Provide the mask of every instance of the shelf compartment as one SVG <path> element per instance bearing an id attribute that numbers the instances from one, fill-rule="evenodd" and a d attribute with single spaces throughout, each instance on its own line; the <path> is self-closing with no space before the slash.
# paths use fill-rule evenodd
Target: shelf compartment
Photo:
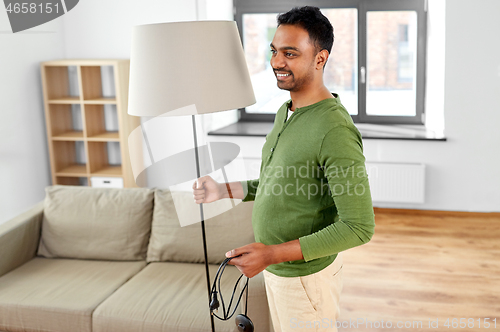
<path id="1" fill-rule="evenodd" d="M 59 177 L 82 177 L 87 176 L 86 167 L 86 165 L 82 164 L 72 164 L 56 172 L 56 176 Z"/>
<path id="2" fill-rule="evenodd" d="M 103 168 L 102 168 L 97 171 L 91 173 L 91 176 L 96 176 L 115 177 L 122 177 L 122 167 L 120 166 L 107 166 Z"/>
<path id="3" fill-rule="evenodd" d="M 119 138 L 117 112 L 115 105 L 85 105 L 85 119 L 87 131 L 87 137 L 88 141 L 99 141 L 103 142 L 110 141 L 119 142 Z"/>
<path id="4" fill-rule="evenodd" d="M 49 99 L 48 102 L 50 104 L 76 104 L 80 103 L 80 97 L 68 96 L 64 96 L 62 97 L 53 99 Z"/>
<path id="5" fill-rule="evenodd" d="M 83 122 L 80 105 L 74 105 L 55 104 L 49 105 L 51 134 L 53 140 L 83 140 Z"/>
<path id="6" fill-rule="evenodd" d="M 63 177 L 58 176 L 57 178 L 56 176 L 56 184 L 63 185 L 85 186 L 89 186 L 89 181 L 87 177 L 67 177 L 63 176 Z"/>
<path id="7" fill-rule="evenodd" d="M 110 141 L 114 142 L 118 142 L 120 141 L 118 132 L 106 132 L 104 133 L 98 134 L 87 138 L 88 141 L 101 142 L 106 142 Z"/>
<path id="8" fill-rule="evenodd" d="M 54 173 L 58 176 L 87 176 L 86 161 L 84 146 L 83 141 L 64 141 L 54 141 L 52 142 L 54 157 Z"/>
<path id="9" fill-rule="evenodd" d="M 83 132 L 81 131 L 69 131 L 52 137 L 52 140 L 57 141 L 79 141 L 83 140 Z"/>
<path id="10" fill-rule="evenodd" d="M 123 177 L 112 177 L 108 176 L 104 177 L 100 176 L 91 176 L 90 179 L 91 186 L 97 188 L 123 188 L 124 186 L 124 181 Z"/>
<path id="11" fill-rule="evenodd" d="M 119 150 L 119 143 L 113 142 L 98 142 L 88 141 L 88 149 L 90 172 L 92 176 L 123 176 L 123 171 L 121 165 L 121 158 Z"/>
<path id="12" fill-rule="evenodd" d="M 99 97 L 101 98 L 90 99 L 84 100 L 84 104 L 116 104 L 116 98 L 114 97 Z"/>
<path id="13" fill-rule="evenodd" d="M 79 102 L 79 89 L 77 67 L 75 66 L 44 66 L 45 80 L 46 84 L 45 85 L 47 93 L 48 103 L 74 103 Z"/>
<path id="14" fill-rule="evenodd" d="M 109 103 L 116 103 L 116 92 L 114 76 L 114 66 L 108 66 L 81 66 L 82 86 L 84 103 L 94 103 L 98 104 Z"/>

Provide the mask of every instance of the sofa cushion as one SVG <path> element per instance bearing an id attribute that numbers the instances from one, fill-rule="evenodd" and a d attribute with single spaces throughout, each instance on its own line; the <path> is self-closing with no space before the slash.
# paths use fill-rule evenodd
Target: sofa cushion
<path id="1" fill-rule="evenodd" d="M 151 236 L 148 248 L 147 262 L 162 261 L 199 263 L 204 262 L 201 227 L 199 223 L 181 227 L 176 209 L 181 211 L 183 218 L 200 219 L 199 204 L 195 204 L 192 192 L 171 192 L 165 189 L 157 189 L 155 193 L 155 205 L 154 209 Z M 204 211 L 208 258 L 210 264 L 220 264 L 225 258 L 225 253 L 232 249 L 255 242 L 251 221 L 253 202 L 241 203 L 232 208 L 230 198 L 203 205 Z M 226 211 L 219 215 L 219 211 Z"/>
<path id="2" fill-rule="evenodd" d="M 198 264 L 159 262 L 150 264 L 107 299 L 96 309 L 93 315 L 93 332 L 99 332 L 118 331 L 123 332 L 153 332 L 157 331 L 182 332 L 210 332 L 210 319 L 206 281 L 204 264 Z M 240 274 L 234 266 L 228 266 L 225 270 L 221 282 L 221 286 L 227 307 L 235 283 Z M 227 321 L 215 320 L 216 332 L 230 332 L 237 331 L 234 319 L 242 308 L 240 304 L 233 318 Z M 210 276 L 215 276 L 218 266 L 210 265 Z M 252 290 L 251 280 L 249 289 Z M 245 280 L 241 279 L 240 284 Z"/>
<path id="3" fill-rule="evenodd" d="M 154 191 L 146 188 L 127 188 L 123 189 L 107 188 L 97 188 L 57 185 L 46 188 L 41 238 L 38 250 L 38 255 L 48 257 L 108 260 L 145 260 L 151 227 Z"/>
<path id="4" fill-rule="evenodd" d="M 64 259 L 50 259 L 37 257 L 0 278 L 0 330 L 13 331 L 42 331 L 61 332 L 76 331 L 81 332 L 92 331 L 92 314 L 97 306 L 146 265 L 145 261 L 127 262 L 93 261 Z"/>

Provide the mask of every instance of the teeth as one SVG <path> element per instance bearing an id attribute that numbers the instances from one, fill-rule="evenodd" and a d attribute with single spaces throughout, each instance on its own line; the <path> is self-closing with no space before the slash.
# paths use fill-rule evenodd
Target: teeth
<path id="1" fill-rule="evenodd" d="M 278 77 L 285 77 L 291 75 L 289 74 L 277 74 Z"/>

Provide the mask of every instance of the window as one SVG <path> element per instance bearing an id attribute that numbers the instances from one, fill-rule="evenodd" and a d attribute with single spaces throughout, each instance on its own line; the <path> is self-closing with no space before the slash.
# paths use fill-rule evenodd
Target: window
<path id="1" fill-rule="evenodd" d="M 338 93 L 342 103 L 350 113 L 355 122 L 374 123 L 423 124 L 426 33 L 426 0 L 310 0 L 306 1 L 292 0 L 234 0 L 235 18 L 239 28 L 257 100 L 256 104 L 241 110 L 241 121 L 273 121 L 277 110 L 289 97 L 289 92 L 277 88 L 275 79 L 270 63 L 270 44 L 276 30 L 276 16 L 297 6 L 310 5 L 319 7 L 324 15 L 329 18 L 334 28 L 335 40 L 324 74 L 325 85 L 333 92 Z"/>

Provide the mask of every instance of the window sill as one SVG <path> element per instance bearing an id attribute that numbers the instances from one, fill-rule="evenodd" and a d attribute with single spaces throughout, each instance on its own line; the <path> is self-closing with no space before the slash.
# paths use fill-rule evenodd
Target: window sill
<path id="1" fill-rule="evenodd" d="M 423 126 L 389 125 L 384 125 L 357 123 L 356 126 L 364 139 L 406 140 L 442 141 L 447 141 L 446 136 L 427 129 Z M 272 122 L 240 121 L 235 123 L 210 132 L 207 135 L 222 136 L 241 136 L 264 137 L 272 130 L 273 126 Z"/>

